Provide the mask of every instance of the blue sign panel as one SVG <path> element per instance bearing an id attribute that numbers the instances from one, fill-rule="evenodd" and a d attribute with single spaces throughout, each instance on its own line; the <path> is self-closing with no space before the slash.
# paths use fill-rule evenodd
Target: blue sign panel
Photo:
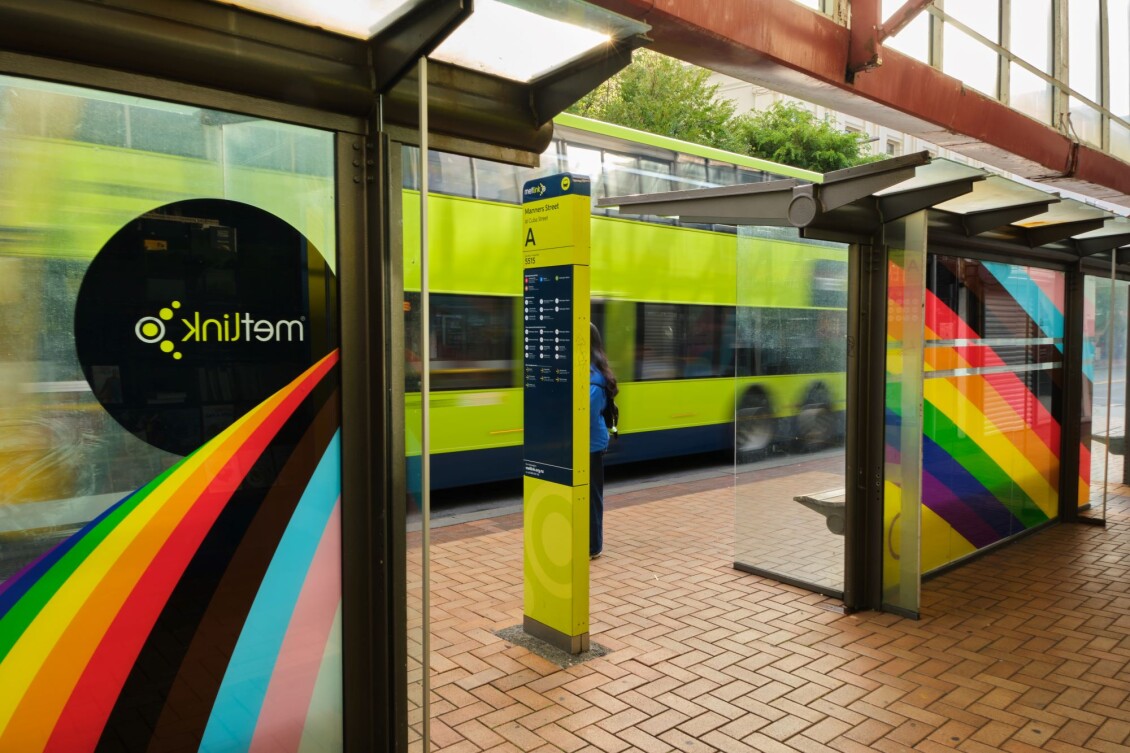
<path id="1" fill-rule="evenodd" d="M 567 265 L 527 270 L 524 274 L 524 357 L 525 475 L 568 486 L 573 484 L 572 350 L 574 341 L 573 322 L 573 266 Z"/>

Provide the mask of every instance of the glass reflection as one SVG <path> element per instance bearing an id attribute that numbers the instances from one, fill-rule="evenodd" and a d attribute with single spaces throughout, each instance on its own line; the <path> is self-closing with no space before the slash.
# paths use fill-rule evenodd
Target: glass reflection
<path id="1" fill-rule="evenodd" d="M 845 389 L 847 313 L 847 249 L 841 245 L 799 240 L 770 229 L 740 228 L 739 233 L 736 292 L 738 304 L 733 326 L 735 431 L 735 566 L 803 583 L 825 593 L 842 596 L 844 559 L 844 456 L 842 448 Z"/>
<path id="2" fill-rule="evenodd" d="M 1084 288 L 1084 325 L 1082 417 L 1080 459 L 1080 516 L 1100 520 L 1104 519 L 1109 486 L 1123 483 L 1125 450 L 1126 400 L 1127 299 L 1130 294 L 1130 282 L 1099 277 L 1086 276 Z"/>
<path id="3" fill-rule="evenodd" d="M 933 255 L 927 268 L 926 371 L 923 395 L 923 474 L 922 569 L 924 573 L 949 564 L 981 548 L 1050 521 L 1058 515 L 1059 436 L 1062 395 L 1064 277 L 1062 273 L 1030 267 Z"/>

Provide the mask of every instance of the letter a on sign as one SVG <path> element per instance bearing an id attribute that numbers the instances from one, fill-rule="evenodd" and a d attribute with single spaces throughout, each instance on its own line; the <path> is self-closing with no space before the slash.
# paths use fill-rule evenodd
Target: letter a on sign
<path id="1" fill-rule="evenodd" d="M 524 247 L 532 244 L 536 245 L 536 242 L 532 228 L 529 228 L 527 231 Z"/>

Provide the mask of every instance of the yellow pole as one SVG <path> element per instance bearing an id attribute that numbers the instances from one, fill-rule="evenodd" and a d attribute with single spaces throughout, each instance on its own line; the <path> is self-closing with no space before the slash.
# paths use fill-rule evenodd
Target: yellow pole
<path id="1" fill-rule="evenodd" d="M 587 177 L 566 173 L 526 182 L 523 192 L 522 256 L 523 260 L 524 441 L 524 631 L 570 653 L 581 653 L 589 647 L 589 472 L 590 250 L 589 235 L 591 183 Z"/>

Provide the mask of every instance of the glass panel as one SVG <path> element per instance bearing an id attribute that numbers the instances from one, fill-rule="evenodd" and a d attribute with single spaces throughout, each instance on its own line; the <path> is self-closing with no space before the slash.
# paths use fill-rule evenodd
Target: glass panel
<path id="1" fill-rule="evenodd" d="M 1045 123 L 1049 123 L 1051 119 L 1052 97 L 1052 86 L 1048 83 L 1034 74 L 1015 63 L 1010 63 L 1010 105 L 1014 108 Z"/>
<path id="2" fill-rule="evenodd" d="M 1082 414 L 1080 460 L 1080 516 L 1097 520 L 1105 520 L 1109 484 L 1118 485 L 1124 482 L 1126 400 L 1127 297 L 1130 292 L 1130 283 L 1092 276 L 1086 276 L 1084 290 L 1084 326 Z"/>
<path id="3" fill-rule="evenodd" d="M 403 175 L 402 191 L 390 185 L 389 210 L 390 225 L 401 230 L 390 234 L 390 258 L 401 265 L 401 288 L 389 291 L 389 329 L 392 341 L 403 349 L 404 374 L 402 458 L 389 458 L 393 462 L 403 462 L 404 487 L 393 486 L 395 510 L 403 510 L 403 528 L 392 535 L 404 535 L 405 643 L 405 685 L 392 691 L 404 695 L 407 719 L 406 748 L 409 753 L 423 753 L 430 749 L 429 691 L 431 657 L 429 619 L 430 615 L 429 546 L 430 526 L 425 529 L 425 489 L 423 451 L 424 436 L 421 394 L 426 350 L 422 349 L 421 286 L 422 240 L 421 233 L 422 160 L 420 148 L 393 142 L 390 146 L 390 176 Z M 437 173 L 449 167 L 454 183 L 462 168 L 460 161 L 466 166 L 464 193 L 470 195 L 470 164 L 464 157 L 445 165 L 445 154 L 428 150 L 428 192 L 433 191 Z M 419 108 L 419 87 L 406 89 L 412 100 L 409 107 Z M 439 200 L 467 205 L 471 203 L 442 196 L 433 196 L 429 207 Z M 400 523 L 398 514 L 391 523 Z"/>
<path id="4" fill-rule="evenodd" d="M 1069 35 L 1068 39 L 1069 51 L 1068 84 L 1074 91 L 1094 102 L 1100 102 L 1100 25 L 1099 0 L 1072 0 L 1070 6 Z M 1072 97 L 1069 106 L 1072 127 L 1079 138 L 1096 145 L 1101 144 L 1101 114 L 1080 100 Z"/>
<path id="5" fill-rule="evenodd" d="M 932 295 L 926 308 L 923 466 L 922 571 L 928 572 L 958 560 L 976 550 L 1056 518 L 1058 512 L 1059 436 L 1058 407 L 1061 403 L 1064 284 L 1062 273 L 1023 266 L 931 255 L 927 272 L 927 288 Z"/>
<path id="6" fill-rule="evenodd" d="M 943 24 L 943 71 L 970 86 L 991 96 L 997 96 L 998 86 L 998 57 L 996 52 L 951 24 Z M 991 41 L 999 43 L 999 0 L 947 0 L 944 7 L 946 13 Z"/>
<path id="7" fill-rule="evenodd" d="M 0 721 L 0 737 L 30 751 L 51 744 L 67 750 L 110 749 L 180 739 L 205 749 L 246 749 L 286 739 L 328 751 L 342 750 L 339 411 L 336 400 L 336 239 L 332 133 L 65 86 L 0 76 L 0 165 L 0 411 L 0 630 L 7 693 L 17 692 L 36 712 Z"/>
<path id="8" fill-rule="evenodd" d="M 1100 145 L 1102 133 L 1101 113 L 1089 105 L 1071 96 L 1069 103 L 1071 123 L 1075 133 L 1080 139 L 1096 146 Z"/>
<path id="9" fill-rule="evenodd" d="M 929 62 L 930 13 L 920 12 L 914 19 L 895 36 L 886 40 L 883 44 L 923 62 Z M 893 13 L 904 5 L 904 0 L 882 0 L 882 13 L 884 20 L 888 19 Z"/>
<path id="10" fill-rule="evenodd" d="M 922 463 L 922 422 L 925 315 L 926 213 L 920 213 L 888 226 L 887 237 L 890 244 L 888 277 L 886 421 L 885 438 L 886 457 L 884 493 L 883 558 L 883 604 L 903 613 L 918 614 L 920 607 L 920 544 L 923 490 Z"/>
<path id="11" fill-rule="evenodd" d="M 1110 150 L 1113 155 L 1125 161 L 1130 162 L 1130 128 L 1125 127 L 1117 123 L 1111 123 L 1111 139 Z"/>
<path id="12" fill-rule="evenodd" d="M 943 71 L 973 88 L 993 97 L 997 95 L 998 81 L 997 54 L 993 50 L 949 24 L 945 24 L 943 34 L 944 51 L 943 56 Z"/>
<path id="13" fill-rule="evenodd" d="M 1045 73 L 1051 74 L 1052 22 L 1052 0 L 1033 0 L 1023 3 L 1011 3 L 1010 8 L 1010 32 L 1009 49 L 1019 58 Z M 1010 63 L 1010 106 L 1046 123 L 1051 121 L 1052 86 L 1016 63 Z"/>
<path id="14" fill-rule="evenodd" d="M 1108 69 L 1110 77 L 1110 100 L 1107 107 L 1115 114 L 1130 123 L 1130 0 L 1108 0 L 1109 36 L 1109 56 Z M 1125 126 L 1111 122 L 1111 152 L 1123 159 L 1130 162 L 1130 134 Z"/>
<path id="15" fill-rule="evenodd" d="M 779 230 L 738 228 L 737 311 L 734 330 L 735 380 L 735 562 L 737 567 L 797 581 L 828 594 L 842 595 L 844 564 L 844 485 L 843 420 L 845 407 L 847 250 L 841 245 L 782 238 Z"/>

